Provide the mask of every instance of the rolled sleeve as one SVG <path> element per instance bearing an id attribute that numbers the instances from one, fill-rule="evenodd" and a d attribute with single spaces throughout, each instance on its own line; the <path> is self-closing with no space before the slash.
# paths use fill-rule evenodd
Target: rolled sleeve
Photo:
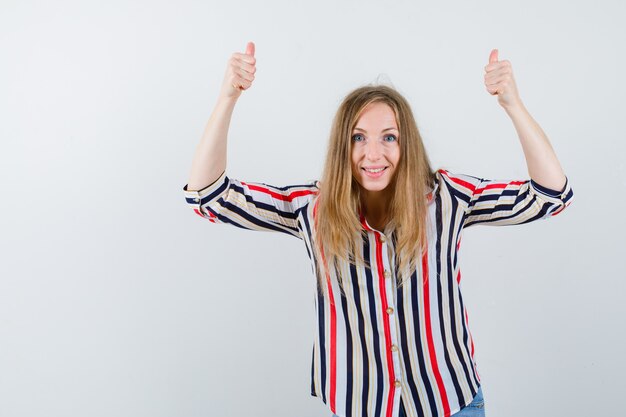
<path id="1" fill-rule="evenodd" d="M 573 202 L 573 191 L 570 184 L 569 178 L 565 176 L 566 179 L 565 184 L 562 190 L 555 190 L 541 185 L 531 179 L 529 181 L 529 186 L 532 192 L 533 192 L 541 199 L 552 205 L 553 209 L 544 217 L 548 217 L 553 216 L 561 212 Z"/>
<path id="2" fill-rule="evenodd" d="M 216 216 L 211 212 L 202 209 L 204 206 L 217 200 L 221 196 L 219 190 L 226 190 L 227 182 L 226 172 L 224 171 L 214 182 L 199 190 L 193 191 L 188 190 L 188 184 L 185 184 L 183 188 L 184 195 L 187 203 L 199 216 L 208 218 L 211 222 L 216 222 Z"/>
<path id="3" fill-rule="evenodd" d="M 464 208 L 465 214 L 463 221 L 463 227 L 467 227 L 480 224 L 497 226 L 506 225 L 522 224 L 551 217 L 563 211 L 564 208 L 570 205 L 573 199 L 573 192 L 568 177 L 562 190 L 555 190 L 542 186 L 532 179 L 522 180 L 498 180 L 486 179 L 468 175 L 452 173 L 446 170 L 440 170 L 449 185 L 453 189 L 460 205 Z"/>
<path id="4" fill-rule="evenodd" d="M 301 238 L 300 212 L 317 195 L 318 189 L 314 180 L 305 183 L 280 187 L 258 182 L 247 182 L 228 177 L 224 171 L 218 179 L 211 184 L 197 191 L 190 191 L 186 184 L 183 189 L 187 204 L 200 216 L 207 219 L 213 223 L 229 224 L 243 229 L 265 231 L 276 231 L 286 233 Z"/>

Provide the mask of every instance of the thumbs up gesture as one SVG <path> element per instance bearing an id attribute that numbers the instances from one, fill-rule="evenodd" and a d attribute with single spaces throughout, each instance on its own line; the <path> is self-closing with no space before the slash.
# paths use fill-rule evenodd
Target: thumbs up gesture
<path id="1" fill-rule="evenodd" d="M 489 59 L 489 63 L 484 67 L 485 71 L 484 79 L 487 91 L 492 95 L 497 95 L 499 104 L 506 109 L 522 104 L 513 75 L 511 63 L 507 60 L 498 61 L 498 49 L 493 49 L 490 54 Z"/>
<path id="2" fill-rule="evenodd" d="M 245 54 L 236 52 L 231 55 L 227 67 L 220 94 L 225 97 L 230 98 L 238 98 L 241 94 L 241 92 L 250 88 L 256 71 L 256 60 L 254 56 L 255 52 L 255 44 L 248 41 Z"/>

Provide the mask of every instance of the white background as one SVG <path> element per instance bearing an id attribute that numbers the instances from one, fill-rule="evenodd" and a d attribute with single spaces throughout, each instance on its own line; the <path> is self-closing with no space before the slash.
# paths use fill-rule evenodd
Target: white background
<path id="1" fill-rule="evenodd" d="M 521 226 L 472 228 L 465 231 L 460 253 L 465 298 L 489 417 L 619 415 L 623 413 L 625 330 L 625 259 L 626 149 L 624 132 L 626 8 L 622 1 L 456 1 L 437 4 L 415 1 L 237 1 L 0 1 L 0 170 L 2 215 L 0 221 L 0 416 L 136 417 L 211 416 L 330 417 L 322 402 L 308 394 L 314 325 L 313 302 L 314 280 L 303 243 L 288 235 L 250 232 L 202 220 L 187 207 L 181 189 L 188 179 L 193 153 L 212 109 L 231 53 L 244 50 L 247 40 L 256 42 L 257 74 L 252 88 L 243 93 L 234 113 L 229 136 L 228 176 L 282 186 L 320 177 L 331 120 L 342 98 L 353 88 L 378 80 L 389 80 L 410 101 L 434 167 L 494 179 L 528 179 L 523 153 L 511 120 L 483 85 L 484 66 L 493 47 L 512 63 L 521 98 L 547 134 L 574 189 L 574 203 L 552 219 Z"/>

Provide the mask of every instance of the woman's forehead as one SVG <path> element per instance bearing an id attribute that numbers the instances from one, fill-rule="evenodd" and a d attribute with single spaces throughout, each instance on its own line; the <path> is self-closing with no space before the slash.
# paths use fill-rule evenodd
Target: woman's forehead
<path id="1" fill-rule="evenodd" d="M 385 130 L 396 129 L 398 127 L 395 113 L 391 107 L 385 103 L 379 102 L 371 103 L 365 107 L 358 118 L 354 129 L 363 131 L 367 133 L 368 130 L 385 131 Z"/>

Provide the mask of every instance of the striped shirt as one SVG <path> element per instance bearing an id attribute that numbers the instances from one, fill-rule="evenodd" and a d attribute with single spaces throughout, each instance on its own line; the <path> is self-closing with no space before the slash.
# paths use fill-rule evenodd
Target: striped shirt
<path id="1" fill-rule="evenodd" d="M 481 383 L 474 356 L 474 343 L 468 324 L 468 315 L 461 292 L 461 275 L 458 258 L 462 229 L 476 225 L 515 225 L 552 217 L 571 204 L 573 194 L 568 178 L 562 191 L 545 188 L 533 180 L 490 180 L 438 169 L 434 186 L 425 196 L 427 203 L 427 249 L 422 251 L 417 268 L 403 286 L 398 286 L 395 277 L 400 274 L 395 265 L 396 236 L 390 224 L 382 231 L 370 227 L 363 215 L 357 212 L 368 235 L 362 237 L 362 254 L 369 267 L 356 267 L 346 262 L 330 270 L 326 281 L 327 291 L 317 291 L 314 297 L 317 324 L 312 351 L 311 378 L 311 395 L 319 397 L 333 413 L 341 417 L 398 417 L 401 406 L 408 417 L 425 416 L 448 417 L 471 402 Z M 214 223 L 224 223 L 245 229 L 284 232 L 304 241 L 315 278 L 318 265 L 313 249 L 312 230 L 317 210 L 318 181 L 280 187 L 259 183 L 245 182 L 230 178 L 224 172 L 214 183 L 198 191 L 183 189 L 187 204 L 199 215 Z M 341 289 L 336 279 L 339 273 L 343 279 Z"/>

